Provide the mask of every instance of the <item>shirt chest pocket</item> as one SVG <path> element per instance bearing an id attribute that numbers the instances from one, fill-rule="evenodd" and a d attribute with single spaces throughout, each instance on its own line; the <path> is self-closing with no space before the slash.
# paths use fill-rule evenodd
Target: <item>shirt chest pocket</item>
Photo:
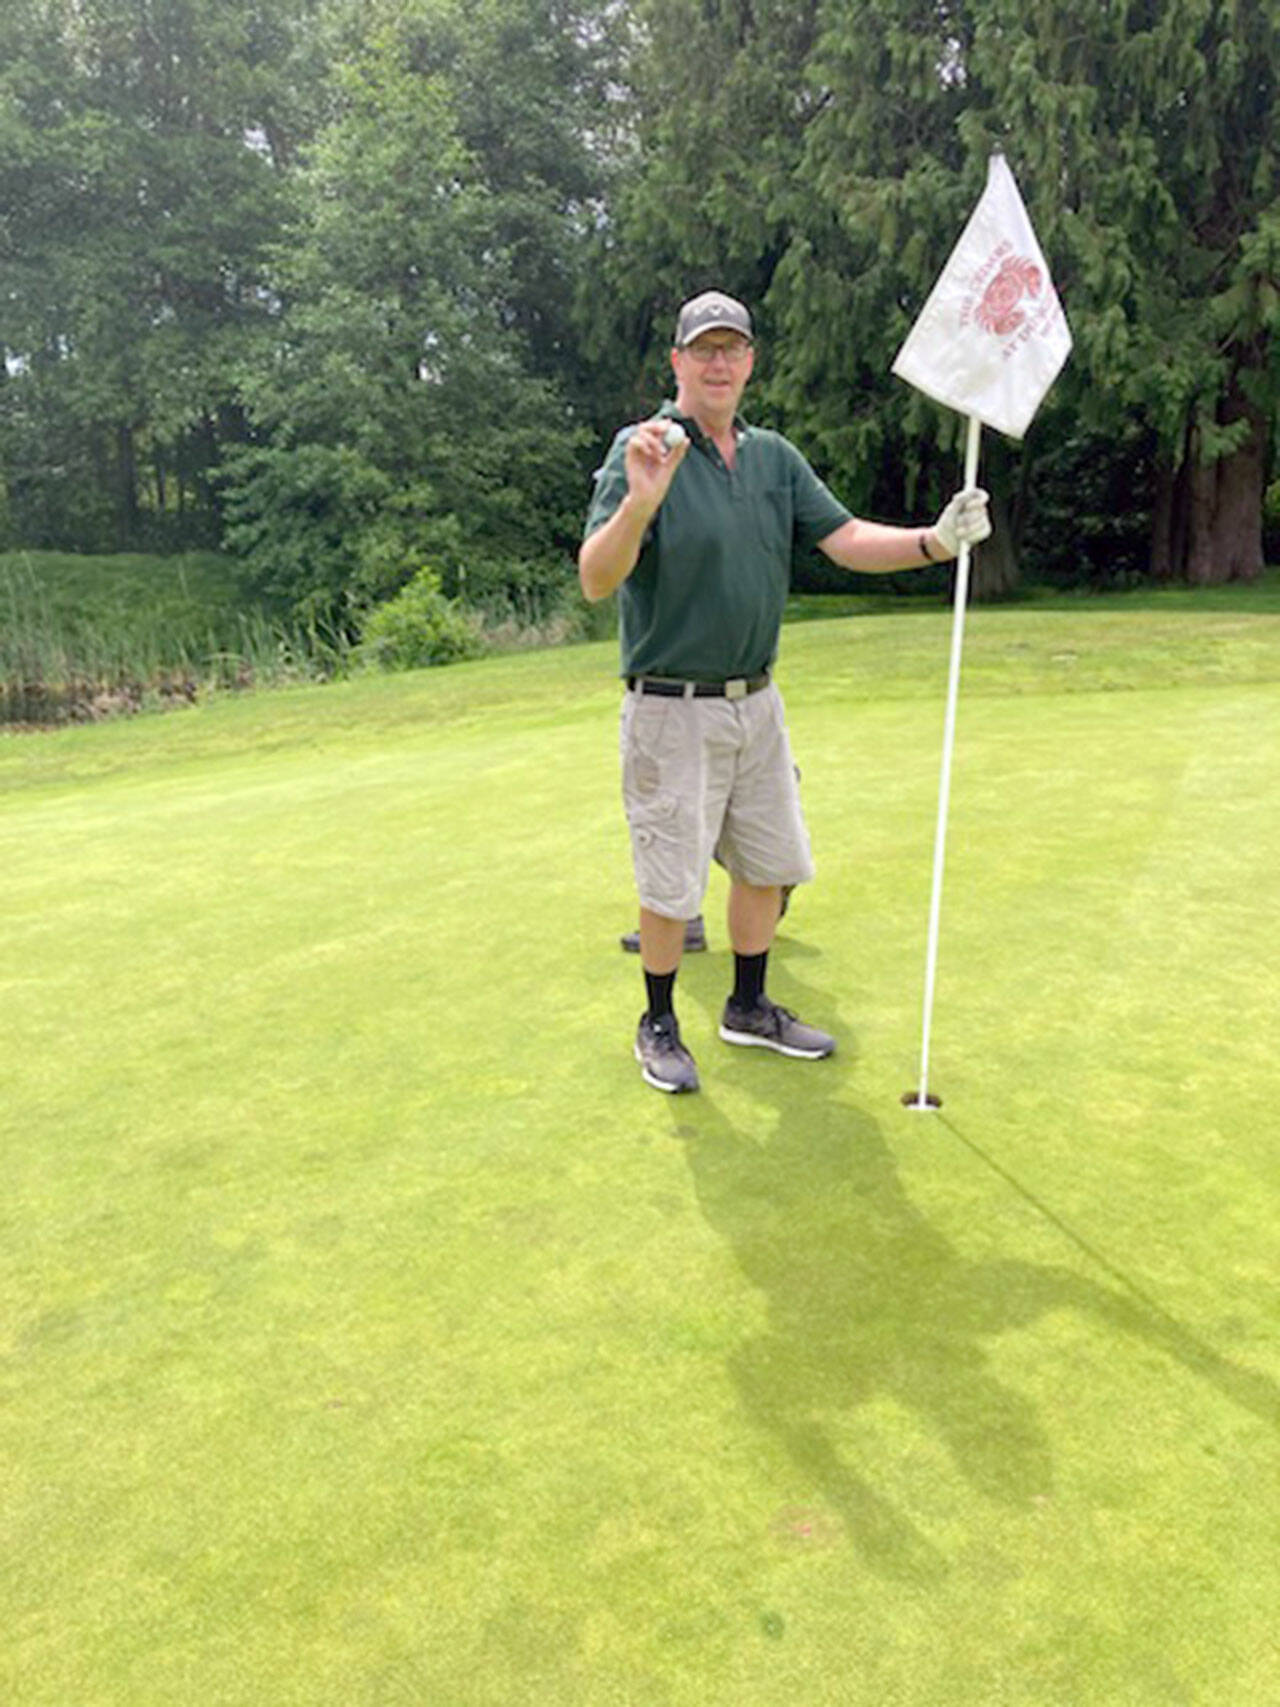
<path id="1" fill-rule="evenodd" d="M 792 494 L 789 484 L 782 482 L 770 482 L 755 490 L 748 500 L 751 532 L 761 548 L 788 566 L 792 556 L 794 517 Z"/>

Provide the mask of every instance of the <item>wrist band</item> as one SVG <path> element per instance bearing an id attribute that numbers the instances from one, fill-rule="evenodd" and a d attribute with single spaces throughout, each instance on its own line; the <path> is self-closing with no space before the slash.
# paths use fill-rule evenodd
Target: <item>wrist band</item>
<path id="1" fill-rule="evenodd" d="M 925 532 L 921 532 L 918 541 L 918 548 L 927 561 L 931 563 L 938 561 L 929 550 L 927 543 L 927 537 Z"/>

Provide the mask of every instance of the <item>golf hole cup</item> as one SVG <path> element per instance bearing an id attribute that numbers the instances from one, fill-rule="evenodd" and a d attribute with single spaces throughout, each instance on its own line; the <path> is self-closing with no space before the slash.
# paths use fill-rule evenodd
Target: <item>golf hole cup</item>
<path id="1" fill-rule="evenodd" d="M 672 421 L 665 428 L 662 440 L 665 450 L 669 452 L 686 442 L 688 435 L 680 423 Z"/>
<path id="2" fill-rule="evenodd" d="M 918 1090 L 904 1092 L 900 1100 L 903 1106 L 920 1111 L 931 1112 L 941 1108 L 942 1104 L 940 1098 L 929 1092 L 922 1100 Z"/>

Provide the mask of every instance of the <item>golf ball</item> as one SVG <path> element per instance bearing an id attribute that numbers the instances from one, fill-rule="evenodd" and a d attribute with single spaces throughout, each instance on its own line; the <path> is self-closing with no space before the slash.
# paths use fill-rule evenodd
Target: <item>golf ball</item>
<path id="1" fill-rule="evenodd" d="M 685 442 L 688 435 L 681 424 L 673 421 L 668 424 L 663 435 L 663 445 L 668 450 L 672 450 Z"/>

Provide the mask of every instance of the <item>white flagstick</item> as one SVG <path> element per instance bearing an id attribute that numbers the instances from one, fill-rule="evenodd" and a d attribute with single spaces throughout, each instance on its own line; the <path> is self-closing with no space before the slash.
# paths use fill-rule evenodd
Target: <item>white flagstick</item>
<path id="1" fill-rule="evenodd" d="M 970 546 L 962 541 L 958 554 L 949 678 L 937 818 L 923 1007 L 922 1044 L 919 1089 L 902 1097 L 903 1103 L 917 1110 L 930 1110 L 941 1106 L 940 1099 L 928 1095 L 929 1054 L 938 947 L 941 897 L 944 870 L 949 800 L 965 610 L 967 604 Z M 982 422 L 972 414 L 968 419 L 964 481 L 965 488 L 976 485 Z"/>

